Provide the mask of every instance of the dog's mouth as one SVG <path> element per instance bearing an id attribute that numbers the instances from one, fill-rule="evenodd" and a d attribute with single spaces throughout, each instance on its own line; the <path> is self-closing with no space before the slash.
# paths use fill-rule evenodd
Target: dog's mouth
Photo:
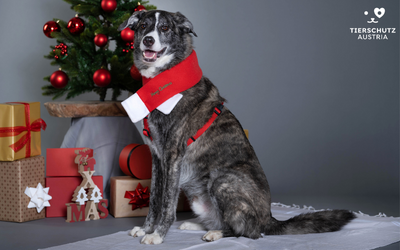
<path id="1" fill-rule="evenodd" d="M 166 50 L 166 47 L 161 50 L 157 52 L 158 51 L 148 50 L 143 51 L 143 55 L 144 61 L 149 62 L 154 62 L 163 55 Z"/>

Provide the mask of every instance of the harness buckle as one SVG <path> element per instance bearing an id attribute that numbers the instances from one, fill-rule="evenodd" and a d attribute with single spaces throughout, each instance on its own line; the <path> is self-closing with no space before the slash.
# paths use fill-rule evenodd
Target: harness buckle
<path id="1" fill-rule="evenodd" d="M 197 141 L 196 140 L 193 136 L 189 138 L 189 140 L 193 140 L 189 143 L 195 142 L 193 141 Z"/>
<path id="2" fill-rule="evenodd" d="M 224 107 L 224 105 L 223 104 L 219 104 L 215 107 L 214 112 L 215 113 L 218 115 L 220 115 Z"/>
<path id="3" fill-rule="evenodd" d="M 147 129 L 143 129 L 143 134 L 147 137 L 151 138 L 150 133 Z"/>

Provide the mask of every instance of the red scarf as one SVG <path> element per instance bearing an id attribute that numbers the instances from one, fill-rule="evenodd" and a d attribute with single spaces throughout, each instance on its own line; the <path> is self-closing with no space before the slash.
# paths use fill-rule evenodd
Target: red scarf
<path id="1" fill-rule="evenodd" d="M 164 71 L 153 78 L 150 79 L 143 77 L 143 87 L 139 89 L 136 93 L 121 103 L 134 123 L 141 120 L 156 108 L 163 104 L 165 105 L 166 101 L 171 102 L 170 108 L 163 108 L 161 111 L 168 115 L 172 110 L 172 109 L 180 99 L 182 96 L 178 94 L 192 87 L 200 81 L 202 77 L 202 71 L 198 64 L 197 55 L 193 49 L 193 52 L 184 60 L 169 70 Z"/>

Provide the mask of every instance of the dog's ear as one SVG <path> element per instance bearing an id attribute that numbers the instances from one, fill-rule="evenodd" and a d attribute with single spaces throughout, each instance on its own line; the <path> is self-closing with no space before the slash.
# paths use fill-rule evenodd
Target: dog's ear
<path id="1" fill-rule="evenodd" d="M 197 35 L 193 30 L 193 26 L 191 22 L 182 14 L 180 12 L 176 12 L 174 15 L 174 19 L 177 24 L 178 28 L 182 30 L 186 33 L 191 33 L 195 36 L 197 37 Z"/>
<path id="2" fill-rule="evenodd" d="M 118 31 L 122 31 L 123 30 L 127 27 L 131 28 L 131 29 L 135 27 L 138 22 L 142 17 L 146 11 L 144 10 L 140 11 L 135 11 L 130 18 L 125 21 L 118 27 Z"/>

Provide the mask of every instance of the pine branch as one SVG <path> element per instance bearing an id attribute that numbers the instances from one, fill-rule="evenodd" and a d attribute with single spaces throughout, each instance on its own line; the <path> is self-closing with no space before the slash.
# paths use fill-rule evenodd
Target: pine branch
<path id="1" fill-rule="evenodd" d="M 53 100 L 59 97 L 60 97 L 65 94 L 66 90 L 67 89 L 59 89 L 55 88 L 51 85 L 46 85 L 42 87 L 42 91 L 43 89 L 44 91 L 42 94 L 42 95 L 47 96 L 53 96 Z"/>
<path id="2" fill-rule="evenodd" d="M 74 11 L 84 16 L 87 15 L 89 15 L 88 16 L 92 14 L 92 9 L 97 6 L 93 5 L 95 4 L 82 3 L 82 4 L 75 5 L 73 8 Z"/>

